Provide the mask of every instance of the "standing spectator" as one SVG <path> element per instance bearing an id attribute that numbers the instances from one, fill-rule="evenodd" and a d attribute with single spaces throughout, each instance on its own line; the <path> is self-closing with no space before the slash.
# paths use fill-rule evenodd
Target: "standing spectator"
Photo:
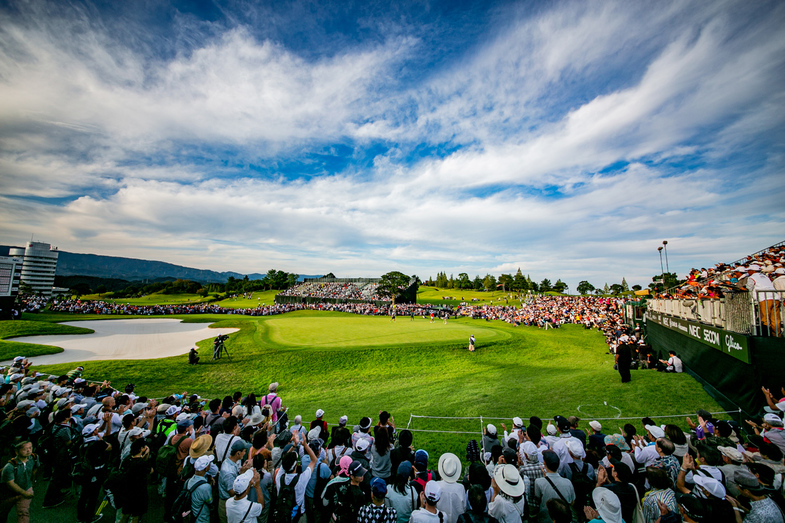
<path id="1" fill-rule="evenodd" d="M 468 498 L 469 510 L 459 516 L 457 523 L 498 523 L 496 519 L 487 513 L 487 499 L 481 486 L 477 485 L 473 485 L 468 492 Z"/>
<path id="2" fill-rule="evenodd" d="M 333 509 L 333 520 L 337 523 L 356 523 L 359 509 L 366 504 L 368 500 L 368 496 L 362 488 L 363 479 L 367 472 L 359 461 L 353 461 L 348 469 L 349 481 L 338 484 L 334 490 L 332 503 Z"/>
<path id="3" fill-rule="evenodd" d="M 51 446 L 49 450 L 52 457 L 52 476 L 43 500 L 43 508 L 52 508 L 64 503 L 66 499 L 65 492 L 71 485 L 70 475 L 72 467 L 72 445 L 77 438 L 70 424 L 70 410 L 66 409 L 55 413 L 51 429 L 52 437 Z"/>
<path id="4" fill-rule="evenodd" d="M 545 476 L 535 481 L 534 495 L 536 502 L 539 507 L 539 519 L 540 523 L 550 523 L 547 506 L 547 501 L 554 498 L 563 499 L 566 503 L 571 504 L 575 501 L 575 493 L 571 482 L 556 473 L 559 468 L 560 462 L 559 456 L 553 451 L 544 451 L 542 454 L 543 463 L 545 470 Z"/>
<path id="5" fill-rule="evenodd" d="M 327 422 L 322 419 L 324 415 L 324 411 L 322 409 L 318 409 L 315 414 L 317 419 L 311 421 L 310 426 L 311 431 L 316 427 L 320 427 L 320 433 L 319 437 L 323 442 L 327 442 L 330 434 L 328 428 Z"/>
<path id="6" fill-rule="evenodd" d="M 16 506 L 17 523 L 29 523 L 29 507 L 34 494 L 33 487 L 33 472 L 37 464 L 33 457 L 33 444 L 28 441 L 22 441 L 14 446 L 16 454 L 3 468 L 1 482 L 8 488 L 7 498 L 1 502 L 0 521 L 6 522 L 8 512 L 11 506 Z"/>
<path id="7" fill-rule="evenodd" d="M 253 465 L 249 461 L 241 465 L 242 460 L 246 452 L 246 445 L 241 439 L 235 439 L 228 451 L 229 456 L 222 464 L 219 474 L 219 498 L 218 515 L 220 523 L 227 523 L 227 500 L 237 494 L 233 489 L 234 480 L 241 474 L 245 473 Z"/>
<path id="8" fill-rule="evenodd" d="M 150 450 L 144 440 L 135 440 L 131 445 L 130 456 L 124 463 L 125 476 L 124 481 L 126 491 L 124 496 L 125 502 L 121 508 L 123 515 L 120 523 L 138 523 L 141 517 L 147 513 L 149 504 L 148 491 L 148 481 L 152 470 L 149 462 Z"/>
<path id="9" fill-rule="evenodd" d="M 387 507 L 384 503 L 388 488 L 383 478 L 375 477 L 371 483 L 371 503 L 359 508 L 357 523 L 397 523 L 397 514 L 395 509 Z"/>
<path id="10" fill-rule="evenodd" d="M 227 517 L 228 523 L 249 523 L 256 522 L 257 517 L 261 515 L 263 508 L 263 496 L 261 490 L 260 476 L 258 472 L 251 468 L 236 477 L 233 482 L 232 489 L 236 494 L 226 502 Z M 246 498 L 251 488 L 253 488 L 260 502 L 252 502 Z"/>
<path id="11" fill-rule="evenodd" d="M 398 444 L 390 453 L 391 467 L 391 471 L 397 471 L 399 466 L 403 461 L 407 461 L 412 465 L 414 462 L 414 458 L 413 437 L 411 431 L 404 429 L 400 433 L 398 439 Z"/>
<path id="12" fill-rule="evenodd" d="M 194 462 L 194 475 L 185 482 L 184 489 L 188 491 L 194 489 L 191 495 L 191 512 L 193 519 L 193 523 L 210 523 L 210 508 L 213 502 L 213 490 L 211 484 L 211 479 L 206 475 L 210 470 L 215 456 L 210 456 L 202 455 Z"/>
<path id="13" fill-rule="evenodd" d="M 381 478 L 385 480 L 385 486 L 391 479 L 392 474 L 391 469 L 391 452 L 390 433 L 388 427 L 377 427 L 375 440 L 370 450 L 371 456 L 371 471 L 373 477 Z"/>
<path id="14" fill-rule="evenodd" d="M 409 483 L 413 478 L 413 467 L 409 461 L 402 461 L 398 467 L 396 475 L 391 488 L 388 488 L 385 500 L 386 505 L 396 510 L 397 518 L 397 523 L 408 523 L 412 512 L 417 509 L 418 503 L 418 497 L 414 489 Z"/>
<path id="15" fill-rule="evenodd" d="M 297 452 L 287 452 L 281 460 L 282 465 L 276 472 L 273 482 L 280 501 L 283 489 L 293 484 L 296 512 L 292 519 L 294 522 L 300 515 L 305 513 L 305 492 L 309 481 L 312 475 L 318 459 L 310 445 L 305 441 L 303 447 L 311 461 L 301 474 L 296 474 L 297 456 Z M 300 442 L 297 434 L 295 432 L 293 439 L 294 445 L 297 446 Z M 274 510 L 278 509 L 277 505 Z"/>
<path id="16" fill-rule="evenodd" d="M 83 429 L 84 442 L 80 454 L 84 457 L 77 465 L 77 469 L 80 473 L 81 485 L 81 490 L 77 505 L 77 518 L 79 522 L 91 523 L 101 518 L 95 515 L 95 508 L 101 488 L 108 475 L 108 468 L 112 449 L 111 445 L 102 440 L 98 432 L 100 424 L 90 424 Z"/>
<path id="17" fill-rule="evenodd" d="M 421 507 L 416 511 L 412 513 L 410 523 L 440 523 L 444 522 L 446 518 L 445 514 L 437 509 L 437 504 L 441 496 L 441 491 L 437 482 L 429 481 L 423 490 L 420 494 L 420 499 Z"/>
<path id="18" fill-rule="evenodd" d="M 456 523 L 458 517 L 466 511 L 466 491 L 461 483 L 457 483 L 461 475 L 462 466 L 460 460 L 455 454 L 449 453 L 441 454 L 438 464 L 438 469 L 441 480 L 437 482 L 441 491 L 441 496 L 437 504 L 437 508 L 445 513 L 446 517 L 446 523 Z"/>
<path id="19" fill-rule="evenodd" d="M 525 498 L 524 500 L 525 487 L 524 482 L 515 466 L 511 465 L 502 465 L 497 468 L 492 479 L 492 485 L 494 492 L 493 498 L 488 507 L 489 514 L 497 519 L 501 523 L 517 523 L 523 519 L 525 508 Z"/>
<path id="20" fill-rule="evenodd" d="M 604 452 L 605 442 L 605 434 L 602 433 L 602 425 L 597 421 L 595 420 L 588 423 L 591 429 L 591 433 L 588 438 L 588 449 L 595 450 L 601 454 Z"/>
<path id="21" fill-rule="evenodd" d="M 630 371 L 632 360 L 632 352 L 631 345 L 625 342 L 620 342 L 616 350 L 615 362 L 619 373 L 621 377 L 621 382 L 626 383 L 631 381 L 631 376 Z"/>
<path id="22" fill-rule="evenodd" d="M 276 381 L 268 386 L 269 393 L 260 401 L 261 406 L 270 405 L 270 414 L 273 424 L 278 421 L 279 410 L 282 410 L 282 402 L 281 398 L 277 396 L 277 389 L 279 385 Z"/>

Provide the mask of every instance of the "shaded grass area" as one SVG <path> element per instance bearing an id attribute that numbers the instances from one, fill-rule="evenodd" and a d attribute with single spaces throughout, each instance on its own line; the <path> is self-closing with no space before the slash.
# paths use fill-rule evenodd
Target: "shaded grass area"
<path id="1" fill-rule="evenodd" d="M 600 333 L 572 325 L 546 331 L 531 327 L 513 327 L 507 324 L 466 319 L 452 320 L 445 326 L 420 319 L 416 330 L 407 317 L 393 323 L 384 317 L 363 317 L 346 314 L 303 311 L 270 317 L 247 317 L 226 315 L 183 317 L 187 321 L 214 321 L 214 326 L 239 328 L 226 343 L 230 356 L 212 363 L 212 339 L 198 343 L 203 363 L 190 367 L 185 356 L 143 361 L 106 361 L 86 363 L 85 378 L 110 379 L 117 388 L 135 382 L 139 391 L 156 398 L 175 392 L 195 392 L 207 398 L 222 397 L 235 391 L 265 393 L 270 382 L 280 381 L 279 392 L 292 415 L 301 414 L 306 422 L 312 420 L 317 407 L 326 410 L 325 419 L 332 424 L 344 413 L 353 425 L 363 416 L 375 417 L 383 408 L 394 415 L 399 427 L 406 427 L 410 413 L 433 416 L 540 417 L 547 420 L 557 414 L 579 416 L 587 420 L 598 417 L 664 415 L 694 412 L 698 408 L 722 410 L 688 374 L 666 374 L 653 371 L 632 371 L 633 381 L 622 385 Z M 416 419 L 414 429 L 472 431 L 474 436 L 437 433 L 415 433 L 415 444 L 437 452 L 453 451 L 462 457 L 467 439 L 479 437 L 479 420 L 448 420 Z M 368 332 L 392 333 L 396 328 L 405 334 L 405 343 L 389 333 L 394 343 L 367 343 Z M 71 369 L 78 363 L 44 366 L 42 371 L 57 374 Z M 477 353 L 468 353 L 465 338 L 471 330 L 477 337 Z M 445 328 L 443 338 L 431 337 L 430 327 Z M 614 430 L 625 421 L 602 421 Z M 662 421 L 683 424 L 683 419 Z"/>
<path id="2" fill-rule="evenodd" d="M 35 321 L 18 320 L 16 321 L 0 321 L 0 357 L 0 361 L 9 360 L 19 355 L 30 357 L 58 353 L 64 350 L 59 347 L 12 341 L 8 341 L 9 338 L 39 335 L 82 334 L 95 332 L 90 329 L 58 324 Z"/>

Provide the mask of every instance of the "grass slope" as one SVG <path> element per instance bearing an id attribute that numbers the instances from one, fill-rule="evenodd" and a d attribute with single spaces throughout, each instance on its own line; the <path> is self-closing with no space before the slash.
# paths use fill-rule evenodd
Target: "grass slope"
<path id="1" fill-rule="evenodd" d="M 698 408 L 722 410 L 690 376 L 633 370 L 633 382 L 622 385 L 600 333 L 569 325 L 555 331 L 513 326 L 500 322 L 482 322 L 468 319 L 452 320 L 446 326 L 418 318 L 414 323 L 403 317 L 395 323 L 383 318 L 303 311 L 272 317 L 199 316 L 201 321 L 216 321 L 215 327 L 239 327 L 226 344 L 231 357 L 211 363 L 211 339 L 200 343 L 204 364 L 188 367 L 185 356 L 155 360 L 88 362 L 85 377 L 110 380 L 120 388 L 131 381 L 151 397 L 178 391 L 196 392 L 208 398 L 221 397 L 234 391 L 261 393 L 272 380 L 282 383 L 279 391 L 286 405 L 309 421 L 318 407 L 324 409 L 329 423 L 346 413 L 353 424 L 363 415 L 374 416 L 382 409 L 392 412 L 400 427 L 405 427 L 410 413 L 433 416 L 550 417 L 556 414 L 592 417 L 614 417 L 620 409 L 622 416 L 665 415 L 693 412 Z M 416 443 L 440 453 L 449 450 L 461 455 L 470 436 L 439 433 L 416 433 Z M 479 431 L 479 420 L 415 420 L 414 428 L 441 431 Z M 75 367 L 76 363 L 43 367 L 44 372 L 61 373 Z M 469 333 L 476 334 L 478 349 L 474 354 L 465 350 Z M 602 422 L 613 430 L 625 421 Z"/>
<path id="2" fill-rule="evenodd" d="M 0 361 L 11 359 L 19 355 L 30 357 L 63 352 L 62 348 L 58 347 L 11 341 L 5 341 L 9 338 L 38 335 L 76 334 L 87 334 L 95 331 L 89 329 L 36 321 L 17 320 L 19 321 L 0 321 L 0 344 Z"/>
<path id="3" fill-rule="evenodd" d="M 450 289 L 443 289 L 434 287 L 420 286 L 417 293 L 417 303 L 422 304 L 458 306 L 463 300 L 474 305 L 484 305 L 488 304 L 499 305 L 520 305 L 520 301 L 510 299 L 509 302 L 505 301 L 509 298 L 511 292 L 493 291 L 489 292 L 472 290 Z M 480 301 L 474 302 L 470 301 L 475 298 Z M 455 299 L 443 299 L 449 297 Z"/>
<path id="4" fill-rule="evenodd" d="M 282 291 L 276 290 L 269 290 L 267 291 L 258 291 L 254 292 L 247 298 L 242 297 L 242 295 L 238 296 L 235 298 L 229 298 L 215 302 L 216 305 L 227 308 L 256 308 L 261 302 L 268 306 L 273 304 L 275 296 Z"/>
<path id="5" fill-rule="evenodd" d="M 127 304 L 141 306 L 145 305 L 170 304 L 191 304 L 209 301 L 212 297 L 202 297 L 196 294 L 168 294 L 154 293 L 138 298 L 107 298 L 105 294 L 100 297 L 96 294 L 83 296 L 81 300 L 100 300 L 108 303 Z"/>

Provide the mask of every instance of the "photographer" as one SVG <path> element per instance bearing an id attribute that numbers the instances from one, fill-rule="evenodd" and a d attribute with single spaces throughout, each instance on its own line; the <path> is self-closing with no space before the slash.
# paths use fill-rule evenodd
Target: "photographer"
<path id="1" fill-rule="evenodd" d="M 189 356 L 189 361 L 188 361 L 190 365 L 195 365 L 199 363 L 199 358 L 197 350 L 194 346 L 193 348 L 190 349 Z"/>

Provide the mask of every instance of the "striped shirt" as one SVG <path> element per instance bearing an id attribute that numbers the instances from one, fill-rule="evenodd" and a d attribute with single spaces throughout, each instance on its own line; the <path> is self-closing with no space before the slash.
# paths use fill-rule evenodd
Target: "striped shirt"
<path id="1" fill-rule="evenodd" d="M 660 510 L 657 502 L 658 500 L 668 507 L 673 512 L 678 512 L 678 506 L 676 500 L 674 491 L 669 488 L 662 490 L 653 489 L 645 495 L 642 508 L 644 519 L 646 523 L 655 523 L 661 516 Z"/>

